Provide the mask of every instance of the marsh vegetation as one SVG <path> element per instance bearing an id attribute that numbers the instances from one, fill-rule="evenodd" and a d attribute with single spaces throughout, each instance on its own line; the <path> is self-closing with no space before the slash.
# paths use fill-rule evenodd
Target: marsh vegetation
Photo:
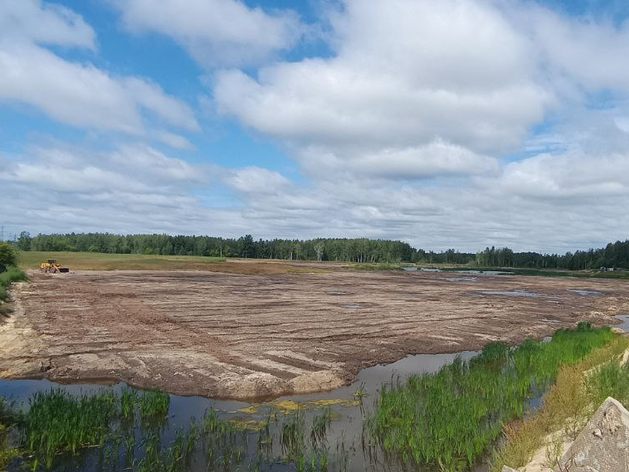
<path id="1" fill-rule="evenodd" d="M 627 341 L 608 329 L 594 329 L 585 323 L 573 330 L 560 330 L 547 342 L 528 341 L 516 348 L 498 343 L 489 344 L 476 356 L 466 360 L 459 358 L 435 372 L 410 377 L 406 380 L 393 379 L 376 392 L 359 385 L 348 399 L 293 402 L 289 400 L 253 405 L 233 411 L 211 407 L 184 422 L 173 413 L 170 395 L 156 391 L 142 392 L 126 387 L 78 394 L 56 389 L 35 393 L 20 407 L 3 407 L 0 460 L 12 464 L 10 471 L 20 467 L 32 470 L 126 470 L 149 471 L 243 470 L 276 471 L 420 470 L 464 471 L 487 459 L 504 431 L 512 431 L 513 420 L 523 418 L 544 392 L 551 387 L 550 399 L 565 377 L 566 369 L 589 369 L 614 357 L 626 347 Z M 594 399 L 613 391 L 620 393 L 629 382 L 629 370 L 613 363 L 595 370 L 596 384 L 587 393 Z M 492 460 L 496 463 L 511 457 L 502 441 Z M 354 424 L 342 420 L 344 410 L 355 411 Z"/>

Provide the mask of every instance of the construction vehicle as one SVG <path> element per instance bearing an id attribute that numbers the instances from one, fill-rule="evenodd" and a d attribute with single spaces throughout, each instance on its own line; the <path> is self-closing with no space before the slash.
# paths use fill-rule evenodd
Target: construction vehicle
<path id="1" fill-rule="evenodd" d="M 40 271 L 47 273 L 68 273 L 70 268 L 65 268 L 60 265 L 55 259 L 50 259 L 45 262 L 40 263 Z"/>

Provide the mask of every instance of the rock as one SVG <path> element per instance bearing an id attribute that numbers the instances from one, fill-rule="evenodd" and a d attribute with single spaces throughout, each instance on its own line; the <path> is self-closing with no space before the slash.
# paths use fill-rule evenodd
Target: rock
<path id="1" fill-rule="evenodd" d="M 504 467 L 503 465 L 503 468 L 501 472 L 517 472 L 516 470 L 509 467 L 505 465 Z"/>
<path id="2" fill-rule="evenodd" d="M 629 411 L 616 400 L 610 397 L 601 405 L 563 457 L 561 461 L 562 466 L 559 470 L 573 472 L 629 472 Z"/>

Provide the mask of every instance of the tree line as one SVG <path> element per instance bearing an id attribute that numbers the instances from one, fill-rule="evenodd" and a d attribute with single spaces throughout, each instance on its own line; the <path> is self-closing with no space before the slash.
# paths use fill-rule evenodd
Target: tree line
<path id="1" fill-rule="evenodd" d="M 235 257 L 269 259 L 332 261 L 381 263 L 386 262 L 417 261 L 417 251 L 408 244 L 400 241 L 361 239 L 335 239 L 289 240 L 285 239 L 255 240 L 250 234 L 236 239 L 205 236 L 174 236 L 163 234 L 148 234 L 120 235 L 105 233 L 56 234 L 31 236 L 24 231 L 17 241 L 18 249 L 25 251 L 58 251 L 130 254 L 186 255 L 220 257 Z"/>
<path id="2" fill-rule="evenodd" d="M 603 248 L 557 254 L 543 254 L 535 252 L 517 252 L 505 247 L 501 248 L 491 247 L 477 253 L 460 252 L 453 249 L 437 252 L 414 248 L 409 244 L 401 241 L 360 238 L 353 239 L 339 238 L 321 238 L 306 240 L 273 239 L 269 240 L 255 240 L 251 235 L 235 238 L 157 234 L 118 235 L 109 233 L 80 233 L 39 235 L 32 237 L 26 232 L 22 232 L 17 242 L 18 249 L 25 251 L 60 251 L 123 254 L 191 255 L 199 256 L 297 260 L 385 263 L 403 262 L 416 263 L 445 263 L 474 265 L 481 267 L 502 267 L 548 269 L 597 269 L 601 267 L 629 268 L 629 241 L 611 243 Z"/>

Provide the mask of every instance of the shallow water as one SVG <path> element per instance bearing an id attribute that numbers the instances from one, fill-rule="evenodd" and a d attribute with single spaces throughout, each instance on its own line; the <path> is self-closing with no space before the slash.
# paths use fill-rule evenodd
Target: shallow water
<path id="1" fill-rule="evenodd" d="M 332 391 L 281 397 L 271 402 L 258 403 L 217 400 L 194 396 L 190 397 L 171 395 L 168 423 L 160 433 L 162 444 L 166 446 L 172 444 L 178 429 L 188 430 L 193 421 L 199 424 L 208 409 L 216 410 L 220 418 L 247 422 L 263 420 L 271 409 L 290 411 L 297 403 L 302 407 L 306 423 L 310 424 L 315 416 L 321 414 L 328 405 L 333 413 L 333 421 L 327 435 L 327 445 L 330 451 L 329 470 L 364 471 L 402 471 L 397 462 L 388 462 L 379 456 L 374 462 L 364 455 L 361 443 L 364 413 L 372 410 L 374 401 L 383 385 L 405 381 L 410 375 L 436 372 L 459 356 L 467 361 L 479 353 L 474 351 L 466 351 L 456 354 L 423 354 L 410 356 L 388 365 L 378 365 L 362 370 L 353 384 Z M 93 393 L 110 387 L 118 392 L 127 386 L 121 383 L 111 387 L 100 385 L 64 385 L 44 380 L 0 380 L 0 395 L 13 402 L 15 408 L 22 409 L 28 408 L 28 399 L 35 393 L 57 388 L 76 395 Z M 113 468 L 104 464 L 98 449 L 92 449 L 74 458 L 69 457 L 53 470 L 59 472 L 82 470 L 91 472 L 115 470 L 124 470 L 124 466 Z M 277 459 L 264 464 L 260 470 L 279 472 L 296 471 L 296 465 Z M 256 439 L 258 432 L 249 432 L 243 446 L 247 451 L 247 457 L 253 457 L 257 454 Z M 279 440 L 281 421 L 273 434 L 276 439 L 272 448 L 273 457 L 280 459 L 283 455 Z M 209 470 L 204 456 L 199 455 L 190 470 L 194 471 Z M 618 327 L 629 332 L 629 314 L 615 317 L 623 322 Z M 538 397 L 528 401 L 527 407 L 534 409 L 541 403 Z M 358 391 L 366 393 L 361 405 L 357 402 L 355 395 Z M 252 466 L 245 461 L 242 467 L 234 467 L 230 470 L 250 470 Z M 480 464 L 473 470 L 478 471 L 486 470 L 486 466 Z M 551 323 L 555 320 L 543 320 Z M 19 470 L 14 467 L 11 472 Z"/>
<path id="2" fill-rule="evenodd" d="M 628 333 L 629 333 L 629 315 L 618 315 L 614 317 L 622 323 L 613 327 L 618 328 Z"/>
<path id="3" fill-rule="evenodd" d="M 190 397 L 171 395 L 168 423 L 160 433 L 163 446 L 171 444 L 180 428 L 187 430 L 193 421 L 199 424 L 208 409 L 217 410 L 219 417 L 243 422 L 263 420 L 271 408 L 293 407 L 295 402 L 303 407 L 306 424 L 328 407 L 333 411 L 333 421 L 327 435 L 327 442 L 330 452 L 330 470 L 364 471 L 400 470 L 397 464 L 371 463 L 362 453 L 361 440 L 364 414 L 372 409 L 373 402 L 383 384 L 405 381 L 410 375 L 436 372 L 459 356 L 464 360 L 472 358 L 477 352 L 465 351 L 458 354 L 423 354 L 410 356 L 388 365 L 378 365 L 362 370 L 353 384 L 332 391 L 281 397 L 272 402 L 254 403 L 218 400 L 194 396 Z M 45 380 L 0 380 L 0 395 L 12 403 L 16 409 L 28 409 L 28 400 L 34 393 L 60 389 L 75 395 L 89 394 L 110 388 L 118 392 L 127 387 L 123 382 L 112 386 L 81 384 L 65 385 Z M 78 457 L 68 458 L 53 470 L 60 472 L 74 470 L 96 471 L 107 470 L 123 470 L 104 467 L 97 451 L 92 449 Z M 282 471 L 294 471 L 296 466 L 280 462 L 265 466 L 261 470 Z M 208 470 L 202 458 L 191 470 Z M 366 394 L 360 405 L 356 400 L 355 394 L 358 390 Z M 273 447 L 273 454 L 281 456 L 282 452 L 278 441 Z M 344 451 L 335 457 L 335 452 L 341 443 Z M 256 449 L 250 449 L 250 454 L 256 454 Z"/>
<path id="4" fill-rule="evenodd" d="M 541 294 L 525 291 L 484 291 L 482 292 L 478 292 L 482 295 L 500 296 L 515 297 L 538 298 L 544 298 Z"/>
<path id="5" fill-rule="evenodd" d="M 569 289 L 568 291 L 579 294 L 580 295 L 585 297 L 586 296 L 598 296 L 602 295 L 602 292 L 590 290 L 573 289 Z"/>

